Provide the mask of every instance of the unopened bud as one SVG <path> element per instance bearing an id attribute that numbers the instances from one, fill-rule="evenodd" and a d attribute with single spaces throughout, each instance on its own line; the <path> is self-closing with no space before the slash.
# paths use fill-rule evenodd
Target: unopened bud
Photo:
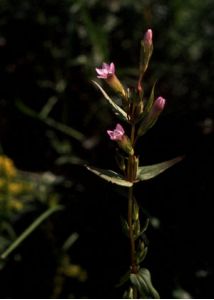
<path id="1" fill-rule="evenodd" d="M 134 221 L 138 221 L 139 219 L 139 206 L 136 200 L 134 201 L 133 210 L 133 219 Z"/>
<path id="2" fill-rule="evenodd" d="M 138 136 L 142 136 L 144 134 L 152 127 L 153 127 L 156 122 L 157 121 L 160 114 L 163 110 L 165 106 L 166 100 L 162 97 L 158 97 L 155 101 L 151 109 L 151 110 L 145 118 L 140 125 L 139 129 L 138 130 Z"/>
<path id="3" fill-rule="evenodd" d="M 166 101 L 163 97 L 159 96 L 161 97 L 159 97 L 156 99 L 152 109 L 154 112 L 161 112 L 164 108 Z"/>
<path id="4" fill-rule="evenodd" d="M 152 44 L 153 33 L 151 29 L 148 29 L 144 36 L 144 44 L 146 45 L 147 44 L 149 46 L 153 45 Z"/>
<path id="5" fill-rule="evenodd" d="M 153 39 L 153 34 L 151 29 L 148 29 L 145 34 L 143 39 L 141 42 L 141 47 L 140 64 L 140 74 L 138 86 L 138 91 L 139 89 L 139 83 L 143 82 L 142 81 L 142 79 L 148 67 L 150 59 L 152 55 L 153 49 L 153 42 L 152 37 Z"/>

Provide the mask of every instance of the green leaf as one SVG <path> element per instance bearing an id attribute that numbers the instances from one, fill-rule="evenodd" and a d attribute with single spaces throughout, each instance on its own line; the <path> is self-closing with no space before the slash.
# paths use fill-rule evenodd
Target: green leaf
<path id="1" fill-rule="evenodd" d="M 146 102 L 144 107 L 144 111 L 142 113 L 141 118 L 140 116 L 141 119 L 145 117 L 145 115 L 147 115 L 150 111 L 154 102 L 154 94 L 155 88 L 157 81 L 155 81 L 152 88 L 149 98 Z"/>
<path id="2" fill-rule="evenodd" d="M 137 274 L 132 274 L 130 275 L 130 279 L 132 283 L 137 289 L 140 295 L 143 299 L 151 299 L 149 298 L 156 299 L 160 299 L 160 297 L 158 293 L 154 287 L 151 281 L 151 275 L 148 269 L 144 268 L 142 270 L 141 268 Z"/>
<path id="3" fill-rule="evenodd" d="M 86 165 L 86 168 L 93 173 L 97 175 L 103 179 L 109 182 L 122 186 L 127 187 L 131 187 L 133 184 L 133 182 L 128 181 L 121 175 L 111 170 L 106 170 L 93 167 L 90 167 Z"/>
<path id="4" fill-rule="evenodd" d="M 147 229 L 150 222 L 150 220 L 151 219 L 147 218 L 144 225 L 139 233 L 136 237 L 136 239 L 143 235 L 143 234 Z"/>
<path id="5" fill-rule="evenodd" d="M 141 234 L 143 234 L 147 229 L 150 222 L 149 218 L 147 218 L 143 227 L 142 226 Z"/>
<path id="6" fill-rule="evenodd" d="M 183 156 L 181 156 L 170 160 L 160 163 L 152 165 L 139 167 L 138 170 L 137 179 L 142 181 L 151 179 L 157 176 L 175 164 L 179 162 L 183 159 Z"/>
<path id="7" fill-rule="evenodd" d="M 111 99 L 101 86 L 95 81 L 92 81 L 98 88 L 102 93 L 105 98 L 110 105 L 113 110 L 115 114 L 123 120 L 127 122 L 128 122 L 128 120 L 127 113 Z"/>
<path id="8" fill-rule="evenodd" d="M 140 264 L 143 262 L 146 257 L 146 256 L 148 252 L 148 248 L 149 247 L 145 246 L 144 250 L 140 252 L 137 256 L 137 263 Z"/>
<path id="9" fill-rule="evenodd" d="M 129 237 L 129 226 L 127 221 L 121 216 L 120 218 L 121 220 L 121 224 L 123 233 L 128 237 Z"/>

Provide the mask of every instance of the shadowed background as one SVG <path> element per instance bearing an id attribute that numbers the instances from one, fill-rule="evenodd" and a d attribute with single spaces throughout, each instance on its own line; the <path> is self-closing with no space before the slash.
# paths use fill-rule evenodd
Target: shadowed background
<path id="1" fill-rule="evenodd" d="M 47 220 L 18 248 L 10 255 L 6 263 L 2 265 L 0 272 L 1 287 L 0 296 L 4 298 L 113 298 L 122 296 L 122 289 L 115 287 L 119 278 L 129 267 L 127 238 L 121 233 L 120 214 L 126 212 L 127 201 L 123 196 L 124 191 L 90 174 L 82 165 L 86 163 L 98 167 L 118 170 L 114 159 L 115 145 L 108 140 L 106 130 L 114 127 L 117 120 L 100 94 L 90 82 L 96 77 L 95 68 L 104 62 L 115 62 L 118 77 L 128 86 L 135 86 L 138 76 L 140 41 L 148 28 L 152 28 L 154 35 L 154 51 L 146 80 L 145 90 L 148 94 L 153 82 L 157 79 L 156 96 L 166 97 L 167 105 L 156 126 L 143 137 L 136 148 L 141 158 L 141 164 L 157 163 L 184 154 L 186 159 L 152 181 L 137 184 L 136 197 L 142 207 L 152 219 L 147 234 L 150 249 L 144 265 L 151 270 L 154 285 L 160 293 L 161 298 L 213 298 L 213 212 L 212 208 L 213 192 L 213 132 L 214 28 L 214 3 L 210 0 L 133 1 L 129 0 L 88 1 L 56 0 L 31 1 L 23 0 L 0 0 L 0 154 L 10 157 L 19 170 L 39 174 L 47 171 L 63 179 L 50 190 L 65 208 Z M 8 221 L 18 236 L 48 205 L 48 195 L 41 200 L 38 196 L 32 196 L 33 207 L 14 214 Z M 76 242 L 66 251 L 62 250 L 63 242 L 74 233 L 79 234 Z M 3 210 L 0 216 L 2 224 L 6 217 Z M 3 243 L 5 229 L 1 229 Z"/>

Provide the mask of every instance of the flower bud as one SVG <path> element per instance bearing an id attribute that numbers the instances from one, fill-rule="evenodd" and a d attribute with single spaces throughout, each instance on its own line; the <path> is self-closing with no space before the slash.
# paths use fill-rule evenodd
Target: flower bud
<path id="1" fill-rule="evenodd" d="M 151 29 L 148 29 L 144 36 L 144 45 L 146 45 L 151 46 L 152 44 L 153 33 Z"/>
<path id="2" fill-rule="evenodd" d="M 144 36 L 144 38 L 141 42 L 141 48 L 140 65 L 140 75 L 139 79 L 138 88 L 139 89 L 142 79 L 148 67 L 150 59 L 152 55 L 153 49 L 153 42 L 152 37 L 153 39 L 153 34 L 151 29 L 148 29 Z"/>
<path id="3" fill-rule="evenodd" d="M 121 149 L 123 149 L 127 154 L 132 155 L 134 154 L 134 151 L 132 146 L 131 143 L 130 139 L 125 135 L 125 132 L 123 128 L 120 124 L 117 124 L 115 129 L 113 131 L 109 130 L 107 130 L 107 132 L 111 140 L 116 141 Z"/>
<path id="4" fill-rule="evenodd" d="M 105 80 L 113 90 L 120 94 L 124 97 L 126 97 L 126 93 L 123 86 L 115 74 L 115 66 L 113 62 L 109 65 L 105 63 L 102 64 L 102 68 L 96 68 L 96 71 L 98 75 L 97 77 Z"/>
<path id="5" fill-rule="evenodd" d="M 139 220 L 139 206 L 136 200 L 135 199 L 133 206 L 133 215 L 132 219 L 135 221 Z"/>
<path id="6" fill-rule="evenodd" d="M 160 114 L 163 110 L 165 106 L 166 100 L 162 97 L 158 97 L 155 101 L 152 107 L 150 112 L 148 114 L 143 120 L 138 130 L 138 136 L 141 136 L 146 133 L 146 131 L 153 127 L 157 120 Z"/>
<path id="7" fill-rule="evenodd" d="M 159 96 L 161 97 L 159 97 L 156 99 L 154 104 L 152 108 L 153 113 L 158 113 L 162 112 L 162 111 L 164 108 L 166 101 L 163 97 Z"/>

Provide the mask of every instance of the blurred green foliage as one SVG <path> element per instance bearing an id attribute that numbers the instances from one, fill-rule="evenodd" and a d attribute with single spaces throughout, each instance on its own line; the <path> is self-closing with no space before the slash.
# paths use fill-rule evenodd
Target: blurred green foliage
<path id="1" fill-rule="evenodd" d="M 157 78 L 157 94 L 167 99 L 166 111 L 162 118 L 167 121 L 168 135 L 161 130 L 155 138 L 167 144 L 157 149 L 156 143 L 145 149 L 151 156 L 155 153 L 164 159 L 169 145 L 186 150 L 185 146 L 180 146 L 173 140 L 175 124 L 170 131 L 168 120 L 175 122 L 184 136 L 186 129 L 187 141 L 191 133 L 184 125 L 190 121 L 204 134 L 208 136 L 213 133 L 213 98 L 214 30 L 214 4 L 212 0 L 158 0 L 103 0 L 0 0 L 0 136 L 1 154 L 11 157 L 17 166 L 19 176 L 36 191 L 36 195 L 26 190 L 17 196 L 11 194 L 9 203 L 15 219 L 8 219 L 6 228 L 3 205 L 7 197 L 0 186 L 0 235 L 1 249 L 16 239 L 17 231 L 13 228 L 18 226 L 18 233 L 25 229 L 33 219 L 30 208 L 23 213 L 20 209 L 27 197 L 26 207 L 33 205 L 36 212 L 49 205 L 50 195 L 56 194 L 53 185 L 45 184 L 41 191 L 35 184 L 41 177 L 40 171 L 51 171 L 63 177 L 58 195 L 66 208 L 63 223 L 53 218 L 47 223 L 31 241 L 31 252 L 36 246 L 44 264 L 50 272 L 39 275 L 43 284 L 47 283 L 44 278 L 48 278 L 47 289 L 40 291 L 33 285 L 36 295 L 49 297 L 54 294 L 59 297 L 98 296 L 103 290 L 102 281 L 99 292 L 93 283 L 94 275 L 89 272 L 89 283 L 79 282 L 85 275 L 85 266 L 92 270 L 96 267 L 85 261 L 91 257 L 80 249 L 77 261 L 72 262 L 71 255 L 63 252 L 62 247 L 65 238 L 78 229 L 93 240 L 94 228 L 88 225 L 88 209 L 98 223 L 99 219 L 90 205 L 86 203 L 89 177 L 83 178 L 80 164 L 88 162 L 105 167 L 113 161 L 106 156 L 106 151 L 112 151 L 105 137 L 106 128 L 113 124 L 115 120 L 102 97 L 92 86 L 91 81 L 95 76 L 94 68 L 100 65 L 103 61 L 115 63 L 118 75 L 125 84 L 135 86 L 138 73 L 140 42 L 146 29 L 152 27 L 154 34 L 154 52 L 150 69 L 147 75 L 146 93 Z M 188 287 L 180 286 L 179 279 L 185 275 L 185 269 L 182 274 L 172 279 L 171 285 L 168 283 L 158 288 L 168 297 L 172 297 L 174 288 L 189 292 Z M 111 281 L 108 276 L 112 271 L 103 275 L 103 282 L 107 282 L 105 291 L 108 296 L 118 292 L 109 288 Z M 27 265 L 29 243 L 20 250 L 23 255 L 22 267 Z M 11 266 L 4 265 L 1 278 L 8 280 L 7 273 Z M 201 297 L 200 291 L 190 284 L 190 288 L 195 297 Z M 55 235 L 57 225 L 64 234 Z M 73 281 L 61 279 L 66 277 L 77 277 Z M 88 248 L 93 244 L 91 240 L 86 242 Z M 29 297 L 31 284 L 25 294 Z M 41 236 L 44 245 L 39 248 Z M 29 283 L 39 279 L 33 276 Z M 53 284 L 59 279 L 59 288 Z M 8 297 L 5 287 L 2 295 Z M 37 255 L 32 253 L 30 257 L 36 259 Z M 14 290 L 23 293 L 21 287 Z M 206 284 L 204 290 L 210 295 Z M 195 180 L 191 186 L 195 189 Z M 201 185 L 201 190 L 205 191 L 205 187 Z M 45 264 L 50 261 L 51 267 Z M 180 242 L 175 246 L 179 249 Z M 169 274 L 168 279 L 175 275 Z"/>

